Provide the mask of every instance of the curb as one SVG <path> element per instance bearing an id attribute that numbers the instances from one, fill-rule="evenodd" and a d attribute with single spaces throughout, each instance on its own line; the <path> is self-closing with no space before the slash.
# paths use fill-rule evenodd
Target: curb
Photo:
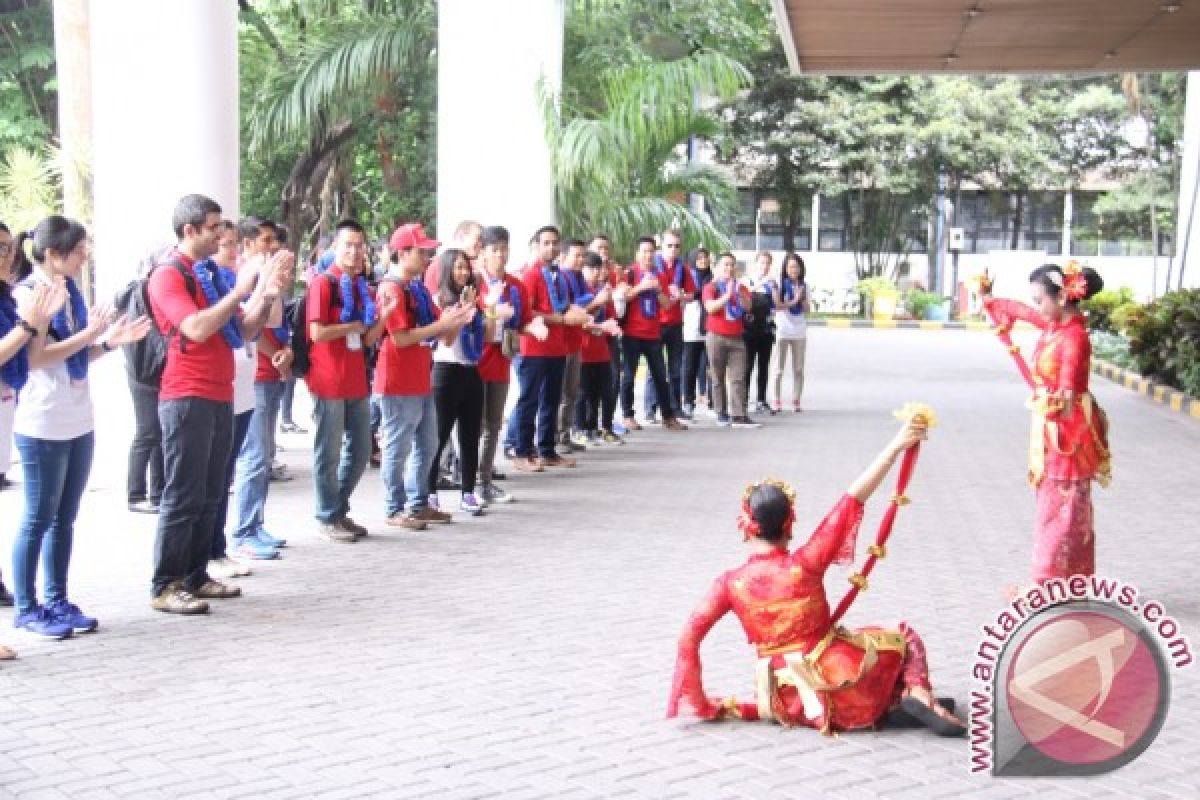
<path id="1" fill-rule="evenodd" d="M 1193 398 L 1181 391 L 1168 386 L 1159 384 L 1134 372 L 1094 358 L 1091 366 L 1093 372 L 1102 376 L 1159 404 L 1167 407 L 1174 412 L 1188 415 L 1196 419 L 1200 419 L 1200 400 Z"/>
<path id="2" fill-rule="evenodd" d="M 809 319 L 807 325 L 817 327 L 844 328 L 910 329 L 931 330 L 961 330 L 988 331 L 993 328 L 989 322 L 981 320 L 952 321 L 902 320 L 875 320 L 832 318 L 825 319 Z"/>

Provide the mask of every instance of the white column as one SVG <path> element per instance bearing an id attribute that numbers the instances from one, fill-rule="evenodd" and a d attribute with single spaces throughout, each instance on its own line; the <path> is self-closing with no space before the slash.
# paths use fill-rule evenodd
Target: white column
<path id="1" fill-rule="evenodd" d="M 177 200 L 188 193 L 202 193 L 216 200 L 230 220 L 238 217 L 238 165 L 239 161 L 237 3 L 208 0 L 109 0 L 91 3 L 93 125 L 94 227 L 98 298 L 108 298 L 132 276 L 143 253 L 156 244 L 174 241 L 170 217 Z"/>
<path id="2" fill-rule="evenodd" d="M 811 202 L 810 239 L 810 253 L 816 253 L 820 247 L 818 242 L 820 226 L 820 206 L 821 202 L 819 193 L 814 192 Z"/>
<path id="3" fill-rule="evenodd" d="M 438 8 L 438 55 L 437 238 L 447 243 L 456 225 L 464 219 L 474 219 L 485 225 L 504 225 L 512 235 L 510 268 L 526 262 L 528 239 L 539 226 L 555 222 L 552 174 L 537 86 L 544 77 L 554 92 L 561 84 L 564 13 L 564 0 L 523 0 L 517 4 L 489 0 L 440 0 Z"/>
<path id="4" fill-rule="evenodd" d="M 1175 235 L 1175 256 L 1170 285 L 1165 289 L 1172 290 L 1176 287 L 1180 270 L 1184 270 L 1184 286 L 1200 286 L 1200 202 L 1196 202 L 1200 195 L 1197 190 L 1200 167 L 1200 71 L 1193 71 L 1188 73 L 1187 82 L 1183 147 Z"/>

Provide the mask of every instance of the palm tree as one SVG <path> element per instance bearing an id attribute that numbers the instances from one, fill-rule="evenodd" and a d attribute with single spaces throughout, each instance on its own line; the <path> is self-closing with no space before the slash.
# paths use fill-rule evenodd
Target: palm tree
<path id="1" fill-rule="evenodd" d="M 713 51 L 699 51 L 678 60 L 615 67 L 599 76 L 599 106 L 587 110 L 562 108 L 561 98 L 543 88 L 543 106 L 556 186 L 556 208 L 559 224 L 566 232 L 583 236 L 606 233 L 618 253 L 631 253 L 637 237 L 678 227 L 689 244 L 702 244 L 715 252 L 730 248 L 730 240 L 719 224 L 731 218 L 736 204 L 736 191 L 729 178 L 715 166 L 686 160 L 686 146 L 691 138 L 715 140 L 724 130 L 716 115 L 699 107 L 696 98 L 728 99 L 751 83 L 749 72 L 737 61 Z M 704 197 L 707 214 L 698 212 L 687 204 L 689 194 Z"/>

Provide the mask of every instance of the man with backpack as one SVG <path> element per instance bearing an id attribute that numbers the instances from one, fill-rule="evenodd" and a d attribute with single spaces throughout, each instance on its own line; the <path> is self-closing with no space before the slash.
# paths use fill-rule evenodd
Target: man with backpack
<path id="1" fill-rule="evenodd" d="M 126 374 L 134 409 L 135 431 L 129 454 L 127 478 L 127 504 L 130 512 L 157 514 L 164 486 L 162 436 L 158 415 L 159 389 L 166 356 L 166 343 L 161 333 L 152 325 L 149 334 L 142 339 L 124 347 Z M 140 265 L 137 277 L 118 293 L 114 301 L 114 308 L 132 319 L 150 315 L 146 287 L 150 271 L 171 252 L 172 246 L 163 245 L 152 249 Z"/>
<path id="2" fill-rule="evenodd" d="M 217 510 L 228 489 L 227 470 L 233 435 L 234 349 L 241 347 L 245 336 L 257 336 L 291 269 L 291 254 L 283 250 L 259 268 L 240 271 L 229 288 L 210 258 L 216 253 L 222 224 L 220 206 L 208 197 L 192 194 L 179 200 L 172 217 L 178 245 L 151 273 L 145 290 L 154 319 L 167 344 L 159 400 L 165 480 L 155 545 L 152 608 L 168 613 L 201 614 L 209 611 L 206 599 L 238 597 L 241 589 L 214 580 L 206 573 Z"/>
<path id="3" fill-rule="evenodd" d="M 349 517 L 349 501 L 368 465 L 371 449 L 370 415 L 366 352 L 384 332 L 384 322 L 390 309 L 385 303 L 377 306 L 364 275 L 369 264 L 368 244 L 363 227 L 355 220 L 344 220 L 335 227 L 333 247 L 334 263 L 323 273 L 313 277 L 306 294 L 304 323 L 293 334 L 293 360 L 305 369 L 305 381 L 314 400 L 314 473 L 318 534 L 331 541 L 349 543 L 367 535 L 367 529 Z M 298 337 L 307 335 L 307 340 L 297 349 Z"/>

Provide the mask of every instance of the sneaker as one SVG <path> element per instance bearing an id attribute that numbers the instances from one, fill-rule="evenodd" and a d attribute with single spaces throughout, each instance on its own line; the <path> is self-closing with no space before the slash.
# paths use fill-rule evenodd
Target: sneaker
<path id="1" fill-rule="evenodd" d="M 128 503 L 128 510 L 134 513 L 151 514 L 155 514 L 159 513 L 159 508 L 158 504 L 145 499 L 135 501 Z"/>
<path id="2" fill-rule="evenodd" d="M 57 618 L 45 606 L 40 606 L 23 614 L 18 614 L 14 619 L 14 627 L 48 639 L 61 640 L 69 637 L 74 633 L 71 625 Z"/>
<path id="3" fill-rule="evenodd" d="M 393 515 L 387 519 L 388 526 L 403 528 L 407 530 L 418 531 L 424 531 L 427 527 L 427 523 L 414 515 L 401 512 Z"/>
<path id="4" fill-rule="evenodd" d="M 195 590 L 194 595 L 199 598 L 210 599 L 228 599 L 240 597 L 242 593 L 240 587 L 210 579 Z"/>
<path id="5" fill-rule="evenodd" d="M 718 426 L 724 427 L 728 427 L 733 423 L 729 415 L 723 413 L 719 413 L 716 418 L 716 422 Z"/>
<path id="6" fill-rule="evenodd" d="M 623 425 L 625 432 L 638 431 L 643 429 L 634 417 L 626 417 L 623 421 Z"/>
<path id="7" fill-rule="evenodd" d="M 286 466 L 282 464 L 271 465 L 269 473 L 269 482 L 287 482 L 293 480 L 294 476 L 289 473 Z"/>
<path id="8" fill-rule="evenodd" d="M 151 600 L 151 607 L 156 610 L 168 613 L 174 613 L 186 615 L 206 614 L 209 610 L 209 604 L 182 588 L 178 581 L 171 584 Z"/>
<path id="9" fill-rule="evenodd" d="M 427 506 L 435 510 L 440 510 L 440 500 L 439 496 L 435 494 L 432 494 L 427 497 Z"/>
<path id="10" fill-rule="evenodd" d="M 514 498 L 502 489 L 493 485 L 489 484 L 483 486 L 480 490 L 483 499 L 490 504 L 504 504 L 513 502 Z"/>
<path id="11" fill-rule="evenodd" d="M 10 607 L 14 605 L 15 599 L 12 593 L 7 588 L 1 580 L 0 583 L 0 606 L 6 607 Z"/>
<path id="12" fill-rule="evenodd" d="M 347 515 L 340 520 L 336 524 L 343 529 L 350 531 L 360 538 L 366 536 L 370 533 L 367 528 L 357 523 Z"/>
<path id="13" fill-rule="evenodd" d="M 453 518 L 451 514 L 432 507 L 427 507 L 412 513 L 411 516 L 420 521 L 430 523 L 448 523 L 452 522 Z"/>
<path id="14" fill-rule="evenodd" d="M 232 558 L 227 556 L 209 562 L 208 567 L 208 572 L 220 578 L 225 578 L 246 577 L 252 574 L 252 570 L 243 563 Z"/>
<path id="15" fill-rule="evenodd" d="M 606 430 L 601 434 L 603 441 L 607 444 L 623 445 L 624 441 L 621 436 L 616 433 L 615 430 Z"/>
<path id="16" fill-rule="evenodd" d="M 264 529 L 260 527 L 255 534 L 255 538 L 260 542 L 270 547 L 277 548 L 284 548 L 287 544 L 287 540 L 276 537 L 271 534 Z"/>
<path id="17" fill-rule="evenodd" d="M 586 432 L 580 431 L 576 431 L 571 434 L 571 444 L 579 448 L 580 451 L 586 450 L 588 445 L 593 443 L 591 438 Z"/>
<path id="18" fill-rule="evenodd" d="M 507 479 L 507 475 L 500 471 L 493 468 L 491 476 L 491 481 L 501 481 Z"/>
<path id="19" fill-rule="evenodd" d="M 663 425 L 664 429 L 675 432 L 679 432 L 688 430 L 688 426 L 673 417 L 664 418 Z"/>
<path id="20" fill-rule="evenodd" d="M 353 531 L 347 530 L 332 523 L 318 523 L 317 533 L 331 542 L 351 543 L 357 541 L 358 537 Z"/>
<path id="21" fill-rule="evenodd" d="M 749 429 L 754 429 L 763 427 L 761 424 L 746 416 L 733 418 L 732 423 L 732 428 Z"/>
<path id="22" fill-rule="evenodd" d="M 612 432 L 620 436 L 626 435 L 629 431 L 625 426 L 618 422 L 614 422 L 612 428 Z"/>
<path id="23" fill-rule="evenodd" d="M 66 600 L 61 600 L 49 606 L 48 609 L 54 620 L 63 624 L 69 625 L 72 630 L 77 633 L 85 633 L 94 632 L 98 627 L 98 620 L 84 614 L 78 606 Z"/>
<path id="24" fill-rule="evenodd" d="M 555 454 L 547 457 L 539 457 L 536 462 L 543 467 L 559 467 L 572 468 L 577 466 L 577 462 L 575 459 Z"/>
<path id="25" fill-rule="evenodd" d="M 255 537 L 235 538 L 232 550 L 235 555 L 251 560 L 272 560 L 277 559 L 281 556 L 277 549 L 262 542 Z M 240 577 L 232 574 L 223 574 L 219 577 Z"/>
<path id="26" fill-rule="evenodd" d="M 483 508 L 479 501 L 476 497 L 474 493 L 464 493 L 461 498 L 460 505 L 460 509 L 465 512 L 474 516 L 478 516 L 482 514 Z"/>
<path id="27" fill-rule="evenodd" d="M 705 407 L 705 408 L 696 412 L 696 414 L 704 418 L 715 420 L 718 416 L 717 412 L 710 407 Z"/>
<path id="28" fill-rule="evenodd" d="M 503 448 L 503 453 L 506 458 L 511 461 L 516 460 L 518 457 L 513 447 L 506 445 Z"/>

